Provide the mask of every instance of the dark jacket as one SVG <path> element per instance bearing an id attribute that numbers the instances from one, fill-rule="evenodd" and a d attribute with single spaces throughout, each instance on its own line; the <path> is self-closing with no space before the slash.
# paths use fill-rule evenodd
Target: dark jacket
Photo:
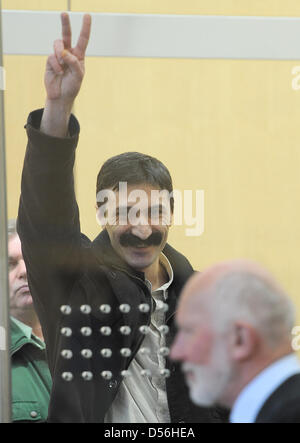
<path id="1" fill-rule="evenodd" d="M 42 109 L 31 113 L 26 127 L 29 139 L 24 163 L 18 225 L 30 288 L 42 326 L 47 348 L 49 366 L 54 380 L 49 412 L 49 422 L 102 422 L 115 396 L 122 380 L 121 371 L 126 369 L 142 344 L 143 336 L 138 327 L 150 324 L 151 313 L 142 313 L 137 307 L 142 303 L 151 304 L 151 294 L 145 283 L 144 274 L 131 269 L 119 257 L 111 246 L 108 234 L 104 231 L 92 242 L 80 233 L 79 215 L 74 192 L 73 177 L 73 167 L 80 126 L 73 115 L 70 120 L 69 129 L 70 138 L 58 138 L 46 136 L 39 131 Z M 167 360 L 167 366 L 171 371 L 171 375 L 167 380 L 167 395 L 172 422 L 200 422 L 221 421 L 218 412 L 194 406 L 189 399 L 188 391 L 178 364 Z M 169 289 L 168 301 L 169 307 L 166 320 L 171 332 L 167 336 L 169 345 L 176 333 L 174 318 L 177 300 L 181 289 L 193 270 L 186 258 L 167 244 L 164 251 L 173 268 L 174 280 Z M 119 305 L 124 303 L 130 304 L 132 310 L 127 314 L 120 313 Z M 131 348 L 132 356 L 125 358 L 119 353 L 122 347 Z M 101 348 L 111 348 L 112 358 L 104 358 L 100 353 Z M 88 360 L 80 354 L 83 349 L 91 349 L 94 357 Z M 63 304 L 73 307 L 71 315 L 64 315 L 60 309 Z M 111 326 L 112 334 L 108 336 L 102 335 L 99 329 L 104 326 Z M 120 333 L 120 326 L 129 325 L 132 332 L 127 336 Z M 85 371 L 93 372 L 92 381 L 84 381 L 81 374 Z M 106 303 L 112 307 L 110 314 L 101 312 L 99 306 Z M 60 353 L 64 350 L 72 350 L 72 359 L 64 359 Z M 105 380 L 101 374 L 104 370 L 113 372 L 113 379 Z M 86 303 L 92 310 L 90 314 L 83 314 L 79 308 Z M 73 381 L 65 381 L 61 375 L 66 372 L 72 373 Z M 91 328 L 92 335 L 84 336 L 80 330 L 84 327 Z M 64 336 L 61 331 L 65 327 L 72 329 L 71 337 Z"/>
<path id="2" fill-rule="evenodd" d="M 290 377 L 277 388 L 269 397 L 265 402 L 258 414 L 255 421 L 257 423 L 300 423 L 300 374 L 297 374 Z"/>

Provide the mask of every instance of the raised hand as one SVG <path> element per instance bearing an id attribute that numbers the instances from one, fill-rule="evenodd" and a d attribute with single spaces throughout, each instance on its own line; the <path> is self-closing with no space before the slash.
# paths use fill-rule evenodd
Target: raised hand
<path id="1" fill-rule="evenodd" d="M 45 76 L 45 85 L 47 94 L 47 98 L 42 120 L 41 125 L 41 131 L 49 135 L 61 137 L 66 136 L 70 114 L 75 99 L 80 89 L 85 71 L 85 53 L 89 42 L 91 27 L 91 16 L 88 14 L 84 15 L 81 32 L 76 47 L 72 48 L 71 43 L 71 28 L 69 15 L 66 13 L 61 13 L 62 31 L 62 39 L 54 41 L 54 53 L 48 57 Z"/>
<path id="2" fill-rule="evenodd" d="M 84 76 L 85 68 L 84 62 L 86 49 L 89 41 L 91 26 L 91 15 L 85 15 L 83 19 L 83 23 L 80 35 L 75 49 L 71 47 L 71 28 L 69 15 L 66 13 L 61 13 L 62 29 L 62 39 L 54 41 L 54 54 L 50 55 L 47 62 L 45 77 L 45 83 L 48 100 L 55 100 L 59 99 L 72 104 L 79 91 Z"/>

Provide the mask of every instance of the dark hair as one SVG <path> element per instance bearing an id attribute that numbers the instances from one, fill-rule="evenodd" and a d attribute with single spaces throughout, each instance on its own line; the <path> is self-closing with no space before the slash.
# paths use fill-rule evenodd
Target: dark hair
<path id="1" fill-rule="evenodd" d="M 119 182 L 127 182 L 128 185 L 148 184 L 163 190 L 167 190 L 170 194 L 173 190 L 172 180 L 169 171 L 163 163 L 157 159 L 148 155 L 136 152 L 125 152 L 109 159 L 104 163 L 99 172 L 97 178 L 96 193 L 104 189 L 110 189 L 115 190 L 119 189 Z M 173 197 L 170 201 L 172 212 L 173 210 Z"/>

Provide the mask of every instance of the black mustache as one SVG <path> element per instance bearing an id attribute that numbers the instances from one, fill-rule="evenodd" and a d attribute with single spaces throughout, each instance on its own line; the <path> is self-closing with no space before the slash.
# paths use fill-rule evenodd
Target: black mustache
<path id="1" fill-rule="evenodd" d="M 157 246 L 161 244 L 163 237 L 161 233 L 159 232 L 153 232 L 147 239 L 143 240 L 140 238 L 130 233 L 125 233 L 121 235 L 119 239 L 120 243 L 123 247 L 127 247 L 152 246 Z"/>

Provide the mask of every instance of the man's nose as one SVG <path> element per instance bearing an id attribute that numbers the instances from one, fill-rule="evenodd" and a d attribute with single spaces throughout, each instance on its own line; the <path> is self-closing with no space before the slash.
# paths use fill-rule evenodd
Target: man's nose
<path id="1" fill-rule="evenodd" d="M 18 264 L 17 269 L 17 274 L 18 278 L 22 278 L 27 280 L 27 273 L 25 263 L 23 259 L 21 259 Z"/>
<path id="2" fill-rule="evenodd" d="M 132 234 L 138 237 L 142 240 L 146 240 L 152 233 L 152 231 L 151 227 L 152 226 L 139 224 L 140 225 L 133 226 L 131 230 Z"/>

